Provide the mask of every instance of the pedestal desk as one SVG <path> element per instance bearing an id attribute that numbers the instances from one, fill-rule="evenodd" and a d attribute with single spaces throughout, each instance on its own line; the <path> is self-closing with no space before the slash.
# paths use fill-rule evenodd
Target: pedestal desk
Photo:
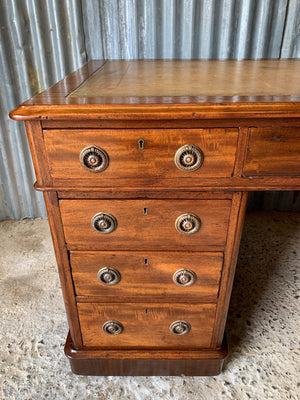
<path id="1" fill-rule="evenodd" d="M 47 90 L 21 105 L 9 115 L 14 119 L 25 121 L 37 179 L 35 188 L 44 193 L 70 329 L 65 348 L 74 373 L 96 375 L 214 375 L 220 373 L 227 350 L 224 331 L 246 205 L 248 190 L 297 190 L 300 186 L 300 61 L 293 60 L 229 61 L 158 61 L 92 61 Z"/>

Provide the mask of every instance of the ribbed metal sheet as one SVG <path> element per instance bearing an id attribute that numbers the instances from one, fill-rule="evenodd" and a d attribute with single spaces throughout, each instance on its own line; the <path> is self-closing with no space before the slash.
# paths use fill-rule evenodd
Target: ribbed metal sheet
<path id="1" fill-rule="evenodd" d="M 228 0 L 126 0 L 83 0 L 83 13 L 88 55 L 95 58 L 179 58 L 278 58 L 280 55 L 287 13 L 289 11 L 289 18 L 293 18 L 292 9 L 297 9 L 297 0 L 288 6 L 287 0 L 242 0 L 238 1 Z M 290 42 L 294 36 L 291 31 Z"/>
<path id="2" fill-rule="evenodd" d="M 26 217 L 46 216 L 44 202 L 41 193 L 36 193 L 32 188 L 35 178 L 28 144 L 23 123 L 9 120 L 8 113 L 21 102 L 52 85 L 71 71 L 80 67 L 86 60 L 81 5 L 79 1 L 57 0 L 40 1 L 26 0 L 0 0 L 0 7 L 0 74 L 1 78 L 0 89 L 0 149 L 1 153 L 0 162 L 0 220 L 9 218 L 18 219 Z"/>
<path id="3" fill-rule="evenodd" d="M 300 1 L 294 0 L 113 0 L 0 0 L 0 146 L 0 219 L 46 216 L 42 197 L 31 188 L 35 178 L 23 123 L 8 120 L 8 113 L 21 102 L 53 84 L 67 74 L 83 65 L 87 60 L 99 58 L 111 59 L 150 58 L 283 58 L 300 56 Z M 259 206 L 265 208 L 270 207 L 284 209 L 299 209 L 299 199 L 295 201 L 292 193 L 278 194 L 279 193 L 252 195 L 250 204 L 252 208 Z"/>

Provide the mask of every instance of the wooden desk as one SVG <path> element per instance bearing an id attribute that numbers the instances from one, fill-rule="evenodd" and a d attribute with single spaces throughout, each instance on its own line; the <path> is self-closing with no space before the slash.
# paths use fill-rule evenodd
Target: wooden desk
<path id="1" fill-rule="evenodd" d="M 36 188 L 44 193 L 70 329 L 65 349 L 73 371 L 79 374 L 106 375 L 212 375 L 220 373 L 227 351 L 224 331 L 247 199 L 247 192 L 253 190 L 299 190 L 300 183 L 300 60 L 264 61 L 92 61 L 51 88 L 27 101 L 10 114 L 13 119 L 25 121 L 37 177 Z"/>

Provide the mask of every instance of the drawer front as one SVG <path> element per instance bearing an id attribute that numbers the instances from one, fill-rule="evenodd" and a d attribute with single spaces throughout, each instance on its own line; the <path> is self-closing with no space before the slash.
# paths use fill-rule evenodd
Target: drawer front
<path id="1" fill-rule="evenodd" d="M 132 182 L 133 185 L 142 183 L 153 184 L 153 177 L 164 185 L 170 182 L 174 185 L 184 185 L 178 178 L 197 180 L 206 177 L 229 177 L 233 174 L 238 134 L 238 128 L 215 129 L 181 129 L 147 130 L 143 129 L 129 130 L 87 130 L 44 130 L 44 137 L 50 171 L 54 185 L 67 186 L 85 186 L 89 185 L 98 186 L 118 186 Z M 203 163 L 197 170 L 186 172 L 176 167 L 174 158 L 178 149 L 187 144 L 194 144 L 202 150 Z M 106 169 L 96 173 L 83 167 L 80 163 L 80 155 L 83 149 L 89 146 L 96 146 L 102 149 L 107 153 L 108 165 Z M 84 152 L 86 158 L 81 162 L 90 166 L 95 170 L 94 165 L 88 161 L 88 152 Z M 192 161 L 187 158 L 184 163 Z"/>
<path id="2" fill-rule="evenodd" d="M 244 176 L 259 176 L 276 175 L 287 176 L 300 175 L 300 127 L 295 128 L 277 127 L 270 128 L 251 128 L 249 134 L 247 155 L 244 167 Z"/>
<path id="3" fill-rule="evenodd" d="M 225 245 L 231 202 L 231 200 L 124 200 L 60 200 L 60 207 L 66 240 L 71 250 L 147 250 L 204 251 L 208 250 L 213 251 L 223 250 Z M 182 218 L 181 226 L 190 227 L 189 219 L 193 218 L 193 225 L 197 217 L 202 221 L 198 223 L 199 231 L 188 234 L 181 233 L 176 229 L 175 224 L 179 217 Z M 101 233 L 93 228 L 91 221 L 99 224 L 99 216 L 104 216 L 109 220 L 108 224 L 113 225 L 113 218 L 116 229 L 109 233 Z"/>
<path id="4" fill-rule="evenodd" d="M 110 305 L 95 303 L 78 303 L 78 309 L 84 347 L 111 348 L 120 348 L 124 347 L 129 348 L 176 348 L 180 349 L 187 348 L 210 348 L 216 306 L 213 304 L 182 304 L 126 303 Z M 171 331 L 170 326 L 177 321 L 183 321 L 188 323 L 190 327 L 190 332 L 183 334 L 176 334 Z M 109 334 L 103 330 L 103 325 L 109 321 L 114 321 L 121 324 L 123 329 L 121 333 L 117 334 Z"/>
<path id="5" fill-rule="evenodd" d="M 218 291 L 223 259 L 223 253 L 162 253 L 146 252 L 141 253 L 131 252 L 71 252 L 70 257 L 73 278 L 76 294 L 80 296 L 101 296 L 105 302 L 133 298 L 137 299 L 145 297 L 160 299 L 165 302 L 167 295 L 169 300 L 174 299 L 178 300 L 217 301 Z"/>

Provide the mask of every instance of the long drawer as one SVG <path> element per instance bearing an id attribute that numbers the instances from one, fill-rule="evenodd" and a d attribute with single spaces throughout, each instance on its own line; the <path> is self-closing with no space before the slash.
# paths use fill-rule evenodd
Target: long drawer
<path id="1" fill-rule="evenodd" d="M 223 260 L 223 253 L 141 252 L 71 252 L 70 259 L 75 290 L 77 296 L 97 296 L 105 302 L 133 299 L 138 300 L 146 297 L 162 301 L 170 300 L 216 301 L 218 292 Z"/>
<path id="2" fill-rule="evenodd" d="M 132 250 L 205 251 L 223 251 L 225 245 L 230 212 L 231 200 L 101 200 L 60 200 L 60 207 L 66 240 L 71 250 Z"/>
<path id="3" fill-rule="evenodd" d="M 267 128 L 251 128 L 249 132 L 247 154 L 244 167 L 244 176 L 295 176 L 300 174 L 300 127 L 269 127 Z"/>
<path id="4" fill-rule="evenodd" d="M 162 349 L 167 348 L 188 349 L 199 348 L 210 348 L 216 306 L 213 304 L 182 304 L 126 303 L 118 304 L 78 303 L 78 309 L 83 341 L 83 345 L 87 348 L 158 348 Z"/>
<path id="5" fill-rule="evenodd" d="M 197 181 L 202 178 L 215 177 L 230 177 L 233 172 L 235 161 L 238 133 L 238 128 L 215 128 L 211 129 L 130 129 L 109 130 L 105 129 L 44 130 L 44 139 L 48 158 L 49 170 L 55 186 L 112 186 L 144 184 L 151 184 L 161 182 L 164 186 L 169 182 L 174 186 L 186 184 L 187 180 Z M 193 145 L 197 147 L 187 148 L 180 150 L 184 145 Z M 182 171 L 176 164 L 185 167 Z"/>

